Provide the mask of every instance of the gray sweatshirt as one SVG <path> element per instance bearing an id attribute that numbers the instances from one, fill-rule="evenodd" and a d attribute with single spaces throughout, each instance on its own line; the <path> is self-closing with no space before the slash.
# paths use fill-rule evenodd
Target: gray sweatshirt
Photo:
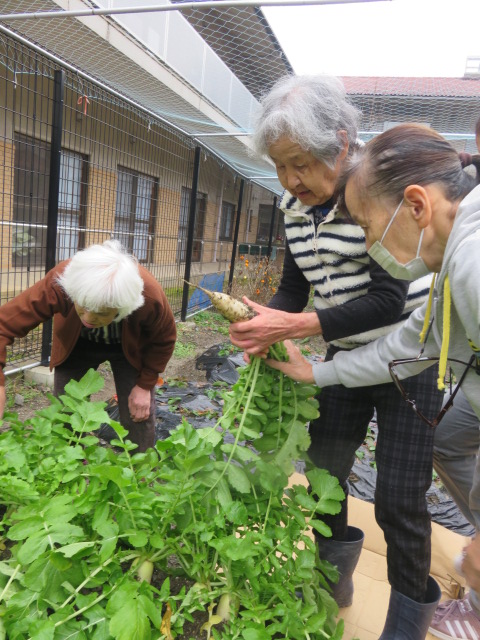
<path id="1" fill-rule="evenodd" d="M 441 270 L 437 277 L 432 308 L 433 325 L 425 345 L 424 355 L 439 357 L 443 334 L 444 281 L 448 274 L 450 284 L 451 299 L 449 358 L 468 362 L 475 350 L 480 356 L 480 185 L 461 202 L 446 247 Z M 363 347 L 337 353 L 331 361 L 314 365 L 313 373 L 317 386 L 322 387 L 340 383 L 347 387 L 356 387 L 391 382 L 387 364 L 393 360 L 418 356 L 421 346 L 419 338 L 427 308 L 427 302 L 411 314 L 405 323 L 395 331 Z M 480 420 L 480 376 L 472 368 L 462 384 L 462 389 Z M 471 509 L 476 521 L 476 527 L 480 531 L 480 461 L 477 466 L 470 498 Z M 403 366 L 400 372 L 402 378 L 419 373 L 419 364 Z M 466 367 L 452 362 L 451 366 L 457 378 L 461 376 Z"/>

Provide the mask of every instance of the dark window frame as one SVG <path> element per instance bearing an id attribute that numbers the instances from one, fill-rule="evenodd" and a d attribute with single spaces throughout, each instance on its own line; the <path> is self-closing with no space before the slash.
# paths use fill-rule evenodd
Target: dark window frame
<path id="1" fill-rule="evenodd" d="M 197 191 L 195 218 L 194 233 L 192 249 L 192 262 L 201 262 L 203 255 L 203 242 L 208 202 L 208 198 L 206 193 Z M 190 210 L 191 188 L 182 186 L 181 190 L 181 194 L 178 235 L 179 239 L 177 251 L 177 262 L 181 264 L 186 262 L 186 251 L 188 227 L 188 221 Z"/>
<path id="2" fill-rule="evenodd" d="M 219 239 L 223 241 L 231 241 L 233 238 L 233 232 L 235 221 L 235 204 L 227 201 L 222 201 L 222 210 L 220 222 Z"/>
<path id="3" fill-rule="evenodd" d="M 259 204 L 258 211 L 258 223 L 256 233 L 256 244 L 268 244 L 270 231 L 272 210 L 272 204 Z M 272 239 L 273 244 L 279 245 L 283 245 L 285 237 L 285 233 L 284 218 L 281 211 L 276 207 Z"/>
<path id="4" fill-rule="evenodd" d="M 16 131 L 14 135 L 15 154 L 14 167 L 14 192 L 12 218 L 12 263 L 14 268 L 37 268 L 45 265 L 46 253 L 46 227 L 48 220 L 48 193 L 50 173 L 50 142 Z M 88 174 L 89 160 L 88 156 L 75 150 L 62 147 L 61 152 L 77 156 L 81 160 L 79 203 L 79 208 L 73 212 L 78 215 L 76 226 L 71 226 L 78 231 L 75 251 L 85 247 L 85 231 L 88 196 Z M 16 235 L 15 223 L 25 233 L 24 247 L 15 251 L 14 233 Z M 64 213 L 61 206 L 59 193 L 59 214 Z M 59 247 L 57 241 L 57 260 Z M 19 191 L 23 186 L 23 193 Z"/>
<path id="5" fill-rule="evenodd" d="M 115 208 L 114 235 L 128 251 L 135 254 L 140 264 L 153 263 L 154 240 L 156 213 L 158 205 L 158 196 L 159 182 L 158 177 L 149 175 L 118 164 L 117 171 L 117 184 Z M 151 187 L 148 220 L 146 224 L 142 218 L 137 216 L 137 201 L 140 196 L 138 192 L 139 178 L 145 179 L 151 182 Z M 121 182 L 121 174 L 132 178 L 132 187 L 131 191 L 128 195 L 129 199 L 128 215 L 119 215 L 120 196 L 119 189 Z M 139 255 L 135 250 L 135 240 L 138 239 L 138 233 L 136 228 L 138 225 L 146 226 L 147 230 L 146 234 L 147 238 L 145 256 Z M 117 227 L 117 222 L 128 221 L 128 227 L 126 231 Z"/>

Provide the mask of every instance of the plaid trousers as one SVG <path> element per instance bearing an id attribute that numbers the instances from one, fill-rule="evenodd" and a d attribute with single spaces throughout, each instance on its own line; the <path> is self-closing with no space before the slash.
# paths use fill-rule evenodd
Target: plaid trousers
<path id="1" fill-rule="evenodd" d="M 320 417 L 310 424 L 311 445 L 308 452 L 309 458 L 315 466 L 326 469 L 338 479 L 344 491 L 348 495 L 347 480 L 355 459 L 355 453 L 364 441 L 368 426 L 376 410 L 378 433 L 375 453 L 377 472 L 375 499 L 375 514 L 377 522 L 383 531 L 387 545 L 388 579 L 393 589 L 421 603 L 424 599 L 431 558 L 431 525 L 425 495 L 432 481 L 432 464 L 434 431 L 416 415 L 392 383 L 356 388 L 347 388 L 341 385 L 325 387 L 318 396 Z M 415 399 L 425 415 L 433 418 L 441 408 L 443 395 L 436 387 L 437 367 L 432 367 L 403 382 L 409 397 Z M 331 527 L 334 540 L 345 539 L 348 525 L 347 500 L 344 500 L 340 513 L 335 516 L 320 516 Z M 338 349 L 329 348 L 326 359 L 330 360 Z"/>
<path id="2" fill-rule="evenodd" d="M 108 360 L 112 369 L 118 401 L 120 422 L 124 428 L 128 430 L 128 439 L 139 446 L 133 452 L 142 452 L 155 445 L 155 422 L 156 418 L 155 391 L 151 392 L 150 414 L 147 420 L 142 422 L 135 422 L 131 419 L 128 404 L 128 398 L 138 378 L 138 372 L 127 360 L 120 345 L 111 345 L 93 342 L 80 338 L 66 361 L 55 368 L 54 381 L 54 395 L 58 396 L 64 392 L 64 387 L 71 379 L 80 380 L 90 368 L 97 369 L 99 365 Z"/>

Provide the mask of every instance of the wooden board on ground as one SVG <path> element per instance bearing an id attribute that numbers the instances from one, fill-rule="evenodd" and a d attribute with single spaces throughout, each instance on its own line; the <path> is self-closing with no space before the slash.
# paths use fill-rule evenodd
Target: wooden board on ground
<path id="1" fill-rule="evenodd" d="M 339 617 L 345 620 L 344 640 L 378 640 L 385 621 L 390 592 L 390 587 L 387 580 L 386 549 L 383 533 L 376 523 L 374 515 L 374 505 L 349 496 L 349 524 L 361 528 L 365 533 L 365 541 L 358 565 L 354 575 L 355 594 L 353 603 L 351 607 L 340 610 Z M 459 554 L 469 539 L 432 522 L 432 558 L 431 573 L 440 585 L 442 592 L 442 599 L 448 599 L 455 596 L 459 585 L 465 586 L 464 580 L 455 570 L 453 563 L 455 556 Z M 291 479 L 291 484 L 306 484 L 306 478 L 300 474 L 294 474 Z M 426 640 L 436 640 L 429 633 Z"/>

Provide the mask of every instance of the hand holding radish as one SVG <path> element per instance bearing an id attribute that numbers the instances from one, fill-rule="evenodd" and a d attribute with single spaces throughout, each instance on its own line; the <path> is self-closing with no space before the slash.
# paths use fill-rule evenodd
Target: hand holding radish
<path id="1" fill-rule="evenodd" d="M 290 341 L 286 340 L 284 343 L 288 357 L 288 362 L 282 362 L 272 359 L 266 359 L 266 364 L 273 368 L 278 370 L 294 380 L 299 382 L 314 383 L 313 370 L 312 366 L 302 355 L 299 349 Z"/>
<path id="2" fill-rule="evenodd" d="M 230 339 L 234 345 L 253 355 L 265 356 L 270 345 L 291 338 L 301 338 L 321 333 L 321 329 L 317 314 L 313 312 L 309 313 L 290 313 L 265 307 L 252 301 L 247 298 L 243 298 L 244 302 L 258 314 L 247 322 L 234 323 L 230 327 Z"/>
<path id="3" fill-rule="evenodd" d="M 265 359 L 269 353 L 270 357 L 266 361 L 272 368 L 276 368 L 295 380 L 303 382 L 314 382 L 311 365 L 303 357 L 298 349 L 289 341 L 282 345 L 284 337 L 304 337 L 321 333 L 321 327 L 316 313 L 289 313 L 264 307 L 244 297 L 242 303 L 226 294 L 209 291 L 197 285 L 191 285 L 196 286 L 207 294 L 215 308 L 233 323 L 230 327 L 230 335 L 233 344 L 245 350 L 245 361 L 250 364 L 250 355 L 255 355 Z M 294 357 L 293 361 L 288 363 L 283 362 L 285 354 L 289 358 Z M 288 344 L 287 353 L 284 348 Z M 281 367 L 288 365 L 285 370 Z"/>

